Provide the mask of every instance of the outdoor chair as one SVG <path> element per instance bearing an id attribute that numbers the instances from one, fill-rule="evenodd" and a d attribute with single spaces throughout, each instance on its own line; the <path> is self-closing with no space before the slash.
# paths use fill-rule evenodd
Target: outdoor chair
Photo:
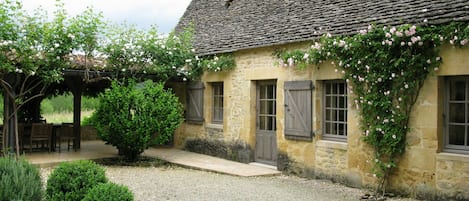
<path id="1" fill-rule="evenodd" d="M 52 124 L 34 123 L 31 125 L 30 144 L 30 150 L 32 154 L 33 146 L 33 142 L 36 142 L 36 148 L 38 148 L 38 143 L 40 142 L 43 148 L 45 143 L 47 145 L 49 153 L 51 150 L 51 138 L 53 129 L 53 125 Z"/>
<path id="2" fill-rule="evenodd" d="M 73 147 L 74 151 L 76 151 L 75 139 L 76 139 L 73 132 L 73 124 L 67 123 L 62 123 L 61 127 L 58 130 L 57 134 L 56 139 L 58 143 L 59 152 L 61 151 L 61 147 L 62 141 L 66 141 L 67 143 L 67 150 L 70 151 L 70 147 L 74 146 Z"/>

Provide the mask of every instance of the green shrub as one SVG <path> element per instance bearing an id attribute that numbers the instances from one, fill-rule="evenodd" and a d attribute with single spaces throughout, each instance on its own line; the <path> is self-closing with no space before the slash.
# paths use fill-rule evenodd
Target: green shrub
<path id="1" fill-rule="evenodd" d="M 12 157 L 7 156 L 5 157 L 0 157 L 0 200 L 5 201 L 14 200 L 18 200 L 37 201 L 41 200 L 43 195 L 41 178 L 38 170 L 35 166 L 22 159 L 16 159 Z"/>
<path id="2" fill-rule="evenodd" d="M 97 108 L 99 104 L 99 99 L 94 97 L 85 97 L 87 96 L 83 97 L 82 101 L 81 106 L 83 110 L 93 110 Z"/>
<path id="3" fill-rule="evenodd" d="M 89 190 L 98 184 L 107 182 L 104 169 L 102 167 L 91 161 L 76 161 L 72 162 L 68 162 L 62 163 L 56 168 L 53 171 L 49 177 L 46 189 L 47 199 L 53 201 L 61 201 L 65 200 L 70 201 L 78 201 L 82 200 Z"/>
<path id="4" fill-rule="evenodd" d="M 168 142 L 176 129 L 182 121 L 182 106 L 179 102 L 178 98 L 169 90 L 165 90 L 162 83 L 156 84 L 151 81 L 147 81 L 138 85 L 133 81 L 129 81 L 125 84 L 120 84 L 113 81 L 112 88 L 100 96 L 100 103 L 93 116 L 90 120 L 97 130 L 100 138 L 117 148 L 121 154 L 131 161 L 135 161 L 143 151 L 151 146 Z"/>
<path id="5" fill-rule="evenodd" d="M 113 183 L 104 183 L 96 186 L 89 190 L 88 192 L 82 201 L 133 201 L 134 197 L 131 191 L 125 186 Z"/>
<path id="6" fill-rule="evenodd" d="M 96 118 L 95 115 L 92 114 L 92 115 L 88 117 L 84 117 L 82 121 L 81 120 L 81 125 L 84 126 L 94 126 L 94 123 L 97 121 L 93 118 Z"/>
<path id="7" fill-rule="evenodd" d="M 49 114 L 54 113 L 54 107 L 49 99 L 45 99 L 41 102 L 40 109 L 41 113 L 44 114 Z"/>

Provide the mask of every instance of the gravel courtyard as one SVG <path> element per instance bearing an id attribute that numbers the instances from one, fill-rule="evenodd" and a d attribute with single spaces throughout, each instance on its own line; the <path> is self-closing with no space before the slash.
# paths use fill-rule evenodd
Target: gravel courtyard
<path id="1" fill-rule="evenodd" d="M 293 176 L 287 176 L 283 175 L 270 177 L 239 177 L 189 169 L 175 166 L 155 167 L 134 167 L 106 166 L 106 173 L 108 178 L 113 182 L 128 186 L 135 196 L 135 200 L 140 201 L 157 201 L 161 200 L 182 201 L 191 201 L 195 200 L 206 201 L 218 200 L 235 201 L 267 200 L 272 201 L 296 200 L 300 201 L 304 200 L 313 201 L 357 201 L 367 191 L 347 187 L 327 181 L 306 179 Z M 50 173 L 52 168 L 42 168 L 41 173 L 44 180 Z M 413 199 L 403 198 L 393 198 L 388 200 L 415 201 Z"/>

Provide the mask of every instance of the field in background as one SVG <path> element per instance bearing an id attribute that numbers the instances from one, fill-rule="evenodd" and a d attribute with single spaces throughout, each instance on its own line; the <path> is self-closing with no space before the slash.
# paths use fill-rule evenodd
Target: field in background
<path id="1" fill-rule="evenodd" d="M 73 96 L 69 94 L 62 95 L 53 97 L 45 99 L 41 102 L 41 116 L 49 123 L 54 123 L 73 122 Z M 97 98 L 82 97 L 82 101 L 81 122 L 86 118 L 90 117 L 97 106 L 99 101 Z"/>
<path id="2" fill-rule="evenodd" d="M 43 114 L 42 115 L 47 122 L 50 123 L 62 123 L 66 122 L 69 123 L 73 122 L 73 112 L 65 111 L 61 111 L 63 112 L 55 112 L 51 113 Z M 86 111 L 81 111 L 81 121 L 82 123 L 84 119 L 91 116 L 94 110 L 88 110 Z"/>

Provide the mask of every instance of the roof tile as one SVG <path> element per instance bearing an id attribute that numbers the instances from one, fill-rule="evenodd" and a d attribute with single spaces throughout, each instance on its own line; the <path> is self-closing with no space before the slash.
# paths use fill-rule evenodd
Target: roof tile
<path id="1" fill-rule="evenodd" d="M 446 23 L 452 21 L 469 21 L 469 0 L 350 0 L 346 1 L 338 0 L 233 0 L 228 8 L 225 0 L 192 0 L 175 30 L 180 30 L 193 22 L 195 30 L 194 46 L 198 54 L 203 55 L 237 51 L 237 50 L 311 40 L 327 32 L 334 35 L 355 33 L 373 23 L 377 24 L 396 25 L 406 23 L 422 23 L 426 19 L 428 23 L 435 24 Z"/>

